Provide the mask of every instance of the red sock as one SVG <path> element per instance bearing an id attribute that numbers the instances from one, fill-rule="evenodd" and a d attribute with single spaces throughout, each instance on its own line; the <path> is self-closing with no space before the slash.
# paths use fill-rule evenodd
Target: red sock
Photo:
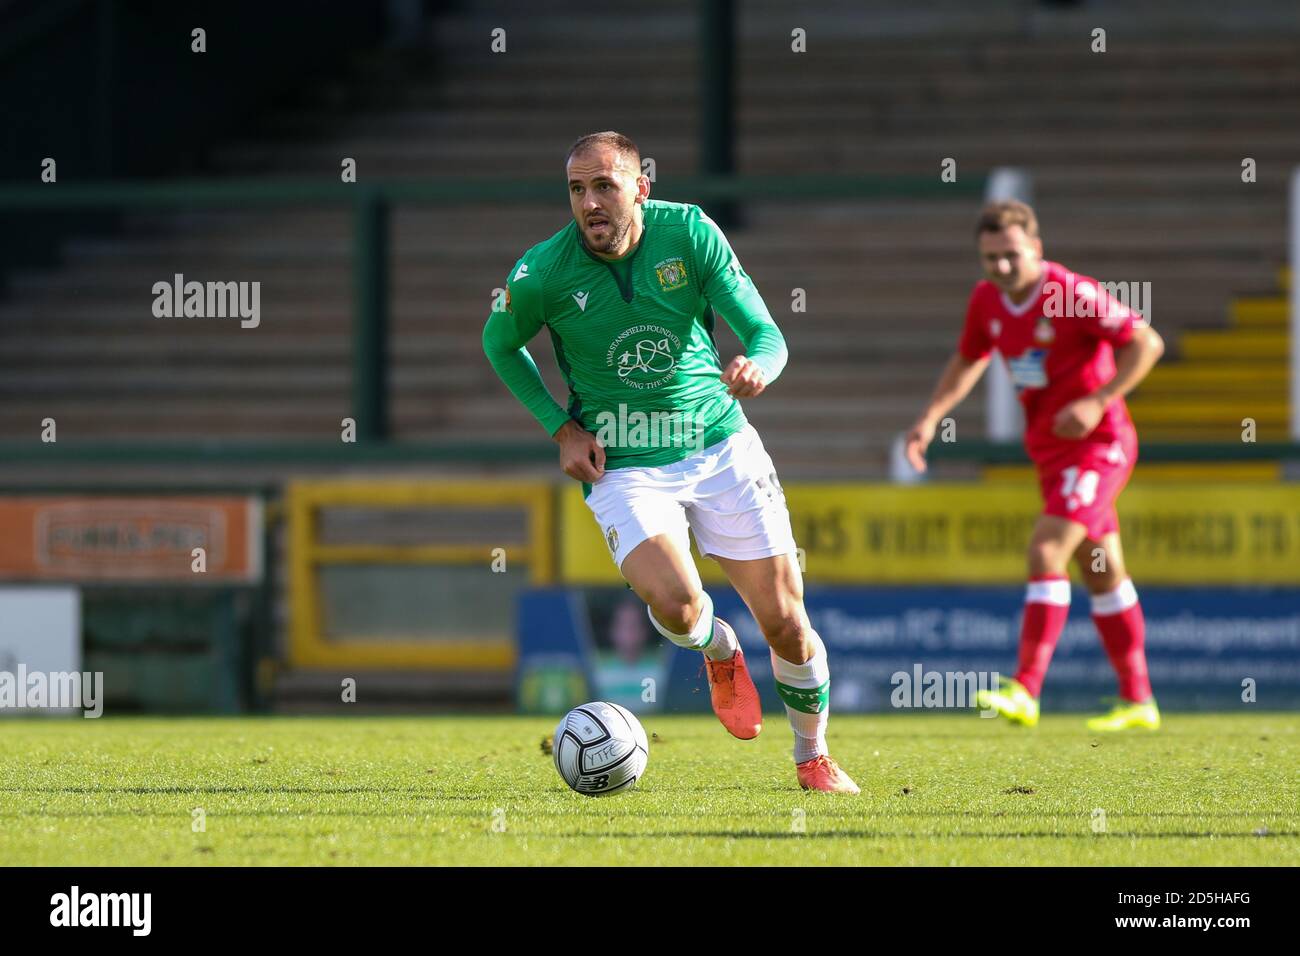
<path id="1" fill-rule="evenodd" d="M 1108 656 L 1118 676 L 1120 697 L 1128 701 L 1143 702 L 1152 696 L 1144 645 L 1145 633 L 1144 617 L 1133 583 L 1127 579 L 1112 592 L 1092 596 L 1092 616 Z"/>
<path id="2" fill-rule="evenodd" d="M 1068 578 L 1063 575 L 1049 575 L 1030 579 L 1028 585 L 1020 641 L 1018 668 L 1015 677 L 1034 698 L 1038 697 L 1051 658 L 1069 614 L 1070 588 Z"/>

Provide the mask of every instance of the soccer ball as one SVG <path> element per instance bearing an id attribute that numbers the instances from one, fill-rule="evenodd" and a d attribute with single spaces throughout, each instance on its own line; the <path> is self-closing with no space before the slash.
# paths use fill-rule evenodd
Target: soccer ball
<path id="1" fill-rule="evenodd" d="M 603 796 L 632 789 L 643 774 L 648 760 L 648 744 L 645 732 L 636 717 L 621 705 L 598 701 L 582 705 L 572 710 L 559 722 L 554 737 L 553 751 L 556 768 L 569 787 L 579 793 L 590 796 Z"/>

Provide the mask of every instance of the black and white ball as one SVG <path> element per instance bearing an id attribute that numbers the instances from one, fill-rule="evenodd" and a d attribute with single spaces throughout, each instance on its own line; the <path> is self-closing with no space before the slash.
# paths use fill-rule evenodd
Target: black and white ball
<path id="1" fill-rule="evenodd" d="M 645 732 L 636 717 L 621 705 L 598 701 L 575 707 L 561 720 L 555 732 L 553 750 L 556 768 L 567 784 L 578 793 L 590 796 L 603 796 L 632 789 L 643 774 L 648 760 L 648 744 Z"/>

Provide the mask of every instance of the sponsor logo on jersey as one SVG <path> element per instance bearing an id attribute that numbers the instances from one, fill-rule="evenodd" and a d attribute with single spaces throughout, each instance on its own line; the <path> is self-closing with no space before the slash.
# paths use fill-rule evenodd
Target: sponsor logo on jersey
<path id="1" fill-rule="evenodd" d="M 527 278 L 529 274 L 528 271 L 528 267 L 526 263 L 521 263 L 512 281 L 517 281 L 523 278 Z"/>
<path id="2" fill-rule="evenodd" d="M 684 287 L 688 284 L 688 278 L 684 260 L 680 257 L 675 257 L 661 261 L 654 267 L 661 286 L 662 291 L 666 292 L 675 290 Z"/>
<path id="3" fill-rule="evenodd" d="M 581 311 L 585 312 L 585 308 L 587 303 L 589 293 L 586 291 L 579 291 L 572 294 L 574 300 L 579 307 Z"/>
<path id="4" fill-rule="evenodd" d="M 1013 383 L 1017 389 L 1032 388 L 1043 388 L 1048 384 L 1045 369 L 1045 359 L 1048 353 L 1046 349 L 1029 349 L 1020 355 L 1007 358 L 1008 370 Z"/>
<path id="5" fill-rule="evenodd" d="M 611 344 L 606 354 L 606 366 L 616 368 L 619 380 L 630 387 L 638 389 L 650 389 L 660 387 L 672 377 L 677 367 L 676 354 L 683 348 L 680 338 L 668 329 L 658 325 L 644 324 L 625 329 Z"/>
<path id="6" fill-rule="evenodd" d="M 1034 337 L 1035 341 L 1041 344 L 1048 344 L 1054 341 L 1055 335 L 1054 327 L 1050 318 L 1043 316 L 1038 319 L 1034 333 Z"/>

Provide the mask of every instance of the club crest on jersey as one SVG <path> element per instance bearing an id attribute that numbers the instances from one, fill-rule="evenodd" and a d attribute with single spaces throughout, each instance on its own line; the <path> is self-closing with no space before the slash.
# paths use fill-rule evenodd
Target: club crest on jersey
<path id="1" fill-rule="evenodd" d="M 989 323 L 989 332 L 991 337 L 995 339 L 999 337 L 1002 329 L 1002 322 L 998 319 L 992 319 Z"/>
<path id="2" fill-rule="evenodd" d="M 680 257 L 675 257 L 661 261 L 654 267 L 663 292 L 672 291 L 684 287 L 688 284 L 688 278 L 684 260 Z"/>
<path id="3" fill-rule="evenodd" d="M 1054 328 L 1050 318 L 1045 316 L 1039 318 L 1036 325 L 1034 333 L 1034 340 L 1041 344 L 1049 344 L 1054 340 L 1055 336 Z"/>

